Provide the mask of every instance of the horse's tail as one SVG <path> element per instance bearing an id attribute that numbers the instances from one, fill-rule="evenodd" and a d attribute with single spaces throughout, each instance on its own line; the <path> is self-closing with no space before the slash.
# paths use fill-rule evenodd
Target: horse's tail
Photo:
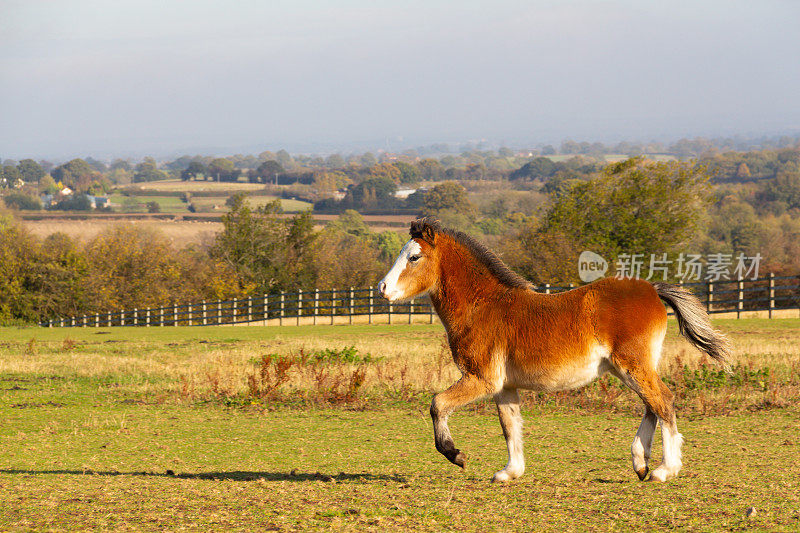
<path id="1" fill-rule="evenodd" d="M 659 297 L 674 310 L 678 323 L 680 333 L 699 349 L 705 352 L 711 357 L 721 363 L 726 369 L 730 368 L 729 358 L 730 354 L 730 344 L 724 334 L 712 327 L 709 317 L 702 303 L 686 288 L 676 285 L 664 283 L 652 283 Z"/>

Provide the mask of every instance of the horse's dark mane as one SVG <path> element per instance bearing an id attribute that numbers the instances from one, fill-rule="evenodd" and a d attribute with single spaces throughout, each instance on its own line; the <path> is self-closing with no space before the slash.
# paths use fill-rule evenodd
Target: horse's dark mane
<path id="1" fill-rule="evenodd" d="M 502 284 L 512 288 L 531 288 L 531 283 L 513 271 L 492 251 L 484 245 L 465 233 L 449 228 L 442 227 L 439 221 L 431 218 L 422 218 L 412 222 L 410 228 L 410 237 L 428 240 L 425 233 L 430 232 L 446 235 L 462 245 L 474 256 L 477 261 L 484 265 L 491 274 Z"/>

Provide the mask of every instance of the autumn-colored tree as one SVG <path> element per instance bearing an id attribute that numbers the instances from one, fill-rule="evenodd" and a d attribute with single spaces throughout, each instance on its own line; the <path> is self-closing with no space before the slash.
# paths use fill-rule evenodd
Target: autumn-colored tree
<path id="1" fill-rule="evenodd" d="M 224 158 L 216 158 L 209 163 L 208 168 L 208 174 L 214 181 L 236 181 L 240 173 L 240 170 L 236 168 L 234 164 L 230 159 Z"/>
<path id="2" fill-rule="evenodd" d="M 419 161 L 418 165 L 421 177 L 424 179 L 433 180 L 440 180 L 445 170 L 441 163 L 438 160 L 429 158 Z"/>
<path id="3" fill-rule="evenodd" d="M 395 184 L 400 183 L 403 175 L 399 168 L 393 163 L 381 163 L 372 167 L 369 172 L 370 177 L 375 178 L 384 178 L 392 180 Z"/>
<path id="4" fill-rule="evenodd" d="M 748 179 L 752 176 L 748 166 L 744 161 L 738 165 L 736 173 L 736 178 L 742 180 Z"/>
<path id="5" fill-rule="evenodd" d="M 135 171 L 132 178 L 134 182 L 149 182 L 167 179 L 170 176 L 165 172 L 159 169 L 155 160 L 151 157 L 147 157 L 135 167 Z"/>
<path id="6" fill-rule="evenodd" d="M 154 230 L 130 225 L 119 225 L 104 231 L 88 242 L 84 251 L 88 267 L 85 291 L 91 295 L 91 307 L 93 311 L 105 311 L 138 307 L 157 307 L 173 301 L 187 301 L 240 294 L 240 289 L 233 280 L 233 273 L 222 261 L 200 261 L 191 251 L 184 253 L 176 251 L 164 235 Z"/>
<path id="7" fill-rule="evenodd" d="M 180 176 L 183 181 L 195 180 L 199 178 L 199 176 L 205 176 L 207 180 L 208 171 L 202 163 L 198 161 L 191 161 L 186 168 L 182 171 Z"/>
<path id="8" fill-rule="evenodd" d="M 404 240 L 397 232 L 387 231 L 376 233 L 372 232 L 359 213 L 353 210 L 347 210 L 327 226 L 315 241 L 313 252 L 314 260 L 312 265 L 316 287 L 328 289 L 353 286 L 362 287 L 375 284 L 383 275 L 402 247 Z"/>
<path id="9" fill-rule="evenodd" d="M 17 167 L 24 181 L 28 183 L 38 183 L 41 178 L 45 176 L 45 172 L 39 163 L 31 159 L 24 159 L 19 162 Z"/>
<path id="10" fill-rule="evenodd" d="M 577 281 L 577 262 L 582 249 L 580 243 L 563 233 L 556 231 L 544 231 L 535 223 L 524 225 L 521 230 L 513 233 L 499 240 L 498 251 L 505 262 L 514 270 L 535 284 L 563 284 L 568 282 Z"/>
<path id="11" fill-rule="evenodd" d="M 319 171 L 314 173 L 313 186 L 319 193 L 331 193 L 348 185 L 351 181 L 347 174 L 339 171 Z"/>
<path id="12" fill-rule="evenodd" d="M 436 215 L 445 210 L 449 210 L 464 214 L 473 214 L 475 210 L 474 206 L 468 199 L 466 189 L 461 185 L 455 182 L 447 182 L 438 184 L 426 193 L 424 203 L 424 212 L 428 215 Z"/>
<path id="13" fill-rule="evenodd" d="M 403 184 L 410 184 L 418 182 L 420 178 L 420 173 L 418 169 L 414 166 L 408 163 L 402 161 L 398 161 L 394 163 L 396 168 L 400 171 L 401 175 L 399 182 Z"/>
<path id="14" fill-rule="evenodd" d="M 304 212 L 289 218 L 279 217 L 282 212 L 279 200 L 252 210 L 244 197 L 237 197 L 229 212 L 223 216 L 223 230 L 216 237 L 211 256 L 229 266 L 234 272 L 242 290 L 260 293 L 271 293 L 281 290 L 291 290 L 311 285 L 309 264 L 314 261 L 309 251 L 315 238 L 310 212 Z"/>
<path id="15" fill-rule="evenodd" d="M 396 190 L 396 184 L 392 179 L 385 177 L 371 177 L 359 184 L 349 190 L 345 202 L 357 208 L 364 207 L 370 208 L 381 207 L 390 207 L 394 200 L 394 193 Z"/>
<path id="16" fill-rule="evenodd" d="M 55 168 L 51 173 L 52 177 L 57 181 L 60 182 L 74 190 L 80 192 L 86 192 L 92 183 L 101 179 L 101 174 L 94 169 L 83 159 L 78 158 L 70 161 Z"/>
<path id="17" fill-rule="evenodd" d="M 258 179 L 254 180 L 261 183 L 267 183 L 274 182 L 277 175 L 283 174 L 284 170 L 281 164 L 274 160 L 268 160 L 261 163 L 251 175 Z"/>
<path id="18" fill-rule="evenodd" d="M 15 320 L 32 321 L 59 316 L 69 316 L 85 310 L 89 296 L 82 284 L 86 274 L 86 263 L 83 255 L 74 241 L 64 234 L 58 233 L 48 236 L 43 242 L 24 228 L 6 220 L 0 220 L 0 322 L 8 323 Z"/>
<path id="19" fill-rule="evenodd" d="M 700 220 L 710 201 L 708 176 L 692 164 L 675 162 L 655 163 L 635 158 L 610 165 L 594 179 L 573 184 L 559 196 L 546 215 L 541 229 L 545 232 L 559 232 L 599 253 L 614 257 L 620 253 L 671 252 L 695 236 Z"/>

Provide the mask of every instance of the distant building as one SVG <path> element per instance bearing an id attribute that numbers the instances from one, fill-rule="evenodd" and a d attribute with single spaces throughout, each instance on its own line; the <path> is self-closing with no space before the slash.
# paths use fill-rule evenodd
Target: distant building
<path id="1" fill-rule="evenodd" d="M 399 199 L 407 199 L 409 196 L 417 191 L 417 189 L 398 189 L 394 194 L 395 197 Z"/>
<path id="2" fill-rule="evenodd" d="M 72 190 L 66 187 L 55 194 L 49 194 L 41 195 L 40 199 L 45 209 L 49 209 L 54 205 L 60 202 L 73 194 Z M 114 206 L 108 197 L 102 197 L 98 196 L 86 195 L 88 199 L 92 209 L 113 207 Z"/>

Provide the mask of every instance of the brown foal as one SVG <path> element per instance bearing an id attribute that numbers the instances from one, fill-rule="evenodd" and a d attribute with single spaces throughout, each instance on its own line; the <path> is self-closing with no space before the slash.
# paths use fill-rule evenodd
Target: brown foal
<path id="1" fill-rule="evenodd" d="M 662 426 L 663 462 L 651 473 L 650 480 L 664 481 L 677 475 L 680 469 L 682 437 L 677 428 L 672 394 L 656 372 L 667 324 L 667 314 L 662 299 L 674 309 L 680 332 L 701 350 L 726 365 L 729 347 L 724 336 L 713 328 L 700 302 L 688 291 L 678 286 L 633 279 L 606 278 L 567 292 L 550 295 L 534 292 L 530 284 L 503 264 L 495 254 L 465 234 L 441 227 L 437 222 L 425 219 L 412 222 L 410 236 L 391 270 L 378 285 L 383 296 L 394 302 L 428 294 L 445 328 L 454 361 L 463 376 L 447 390 L 434 396 L 431 407 L 436 449 L 455 465 L 465 467 L 465 455 L 456 448 L 446 420 L 454 409 L 486 395 L 493 395 L 508 450 L 508 464 L 494 475 L 493 481 L 509 481 L 522 475 L 525 469 L 518 390 L 555 391 L 581 387 L 609 371 L 640 396 L 646 410 L 631 447 L 633 467 L 642 481 L 647 476 L 652 442 L 657 423 Z"/>

